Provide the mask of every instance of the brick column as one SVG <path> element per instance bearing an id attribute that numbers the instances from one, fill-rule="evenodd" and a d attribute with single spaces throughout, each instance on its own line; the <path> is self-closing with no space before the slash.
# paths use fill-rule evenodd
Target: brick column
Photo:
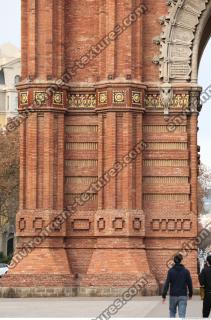
<path id="1" fill-rule="evenodd" d="M 19 114 L 28 112 L 28 118 L 22 122 L 20 129 L 20 206 L 16 222 L 17 247 L 13 262 L 14 268 L 10 270 L 9 277 L 14 277 L 15 286 L 24 286 L 63 286 L 70 281 L 71 274 L 63 239 L 66 235 L 66 222 L 46 233 L 44 238 L 39 241 L 38 236 L 64 209 L 64 115 L 66 111 L 67 98 L 66 91 L 55 86 L 55 81 L 60 78 L 64 69 L 64 0 L 55 1 L 51 0 L 22 0 L 22 80 L 18 88 L 19 92 Z M 31 252 L 22 258 L 23 247 L 27 246 L 29 242 L 34 243 Z"/>
<path id="2" fill-rule="evenodd" d="M 142 133 L 142 127 L 144 88 L 131 85 L 116 84 L 97 88 L 97 106 L 99 135 L 98 138 L 98 163 L 99 181 L 103 176 L 104 186 L 99 192 L 98 203 L 98 208 L 94 218 L 94 235 L 96 239 L 95 246 L 87 272 L 87 274 L 82 281 L 85 285 L 89 284 L 101 286 L 114 286 L 118 287 L 127 286 L 133 282 L 144 273 L 148 275 L 150 282 L 148 289 L 156 290 L 157 286 L 150 272 L 144 243 L 145 231 L 145 217 L 142 207 L 142 153 L 135 154 L 135 146 L 143 140 Z M 115 175 L 113 171 L 119 164 L 120 168 L 119 172 Z M 133 161 L 128 161 L 129 155 L 136 156 Z M 121 273 L 121 280 L 119 276 Z"/>
<path id="3" fill-rule="evenodd" d="M 26 111 L 28 107 L 34 103 L 33 109 L 28 112 L 28 118 L 22 122 L 20 129 L 20 211 L 17 213 L 16 224 L 17 246 L 12 265 L 16 267 L 9 271 L 9 277 L 14 277 L 18 282 L 18 286 L 35 281 L 35 286 L 63 286 L 71 281 L 71 274 L 66 252 L 64 245 L 64 238 L 66 235 L 66 222 L 46 233 L 44 238 L 40 240 L 39 235 L 48 225 L 53 223 L 58 215 L 64 210 L 64 118 L 66 95 L 65 91 L 55 92 L 50 98 L 46 93 L 47 89 L 45 86 L 39 87 L 31 85 L 30 89 L 20 85 L 19 90 L 20 114 Z M 29 243 L 33 244 L 31 252 L 22 258 L 20 258 L 23 252 L 24 245 L 27 247 Z"/>
<path id="4" fill-rule="evenodd" d="M 198 212 L 197 189 L 198 183 L 198 145 L 197 147 L 198 141 L 197 137 L 198 129 L 198 121 L 199 97 L 199 93 L 197 92 L 192 92 L 190 93 L 191 97 L 191 102 L 190 106 L 191 110 L 191 114 L 189 120 L 189 128 L 190 150 L 190 168 L 191 190 L 191 209 L 193 213 L 197 216 Z"/>

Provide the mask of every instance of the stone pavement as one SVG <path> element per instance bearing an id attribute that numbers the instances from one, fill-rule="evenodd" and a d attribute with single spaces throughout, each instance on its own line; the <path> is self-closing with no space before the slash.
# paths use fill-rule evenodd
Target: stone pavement
<path id="1" fill-rule="evenodd" d="M 79 297 L 75 298 L 39 298 L 17 299 L 0 299 L 0 318 L 9 317 L 19 317 L 23 318 L 34 317 L 70 317 L 74 318 L 78 317 L 83 318 L 95 318 L 111 305 L 116 298 L 84 298 Z M 120 318 L 126 317 L 130 318 L 134 317 L 145 318 L 161 318 L 168 317 L 168 303 L 162 305 L 160 297 L 136 297 L 121 309 L 116 316 Z M 201 311 L 202 303 L 198 297 L 194 297 L 192 301 L 189 301 L 187 317 L 201 317 Z"/>

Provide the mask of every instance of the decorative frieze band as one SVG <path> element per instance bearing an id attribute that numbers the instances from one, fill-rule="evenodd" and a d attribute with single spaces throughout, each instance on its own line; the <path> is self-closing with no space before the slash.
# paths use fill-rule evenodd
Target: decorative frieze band
<path id="1" fill-rule="evenodd" d="M 56 91 L 50 92 L 49 93 L 47 89 L 30 89 L 27 91 L 19 91 L 19 104 L 20 108 L 23 108 L 28 107 L 36 109 L 36 108 L 49 107 L 53 106 L 61 108 L 64 108 L 65 100 L 65 95 L 63 91 Z"/>
<path id="2" fill-rule="evenodd" d="M 164 106 L 162 102 L 160 93 L 149 93 L 151 94 L 146 94 L 145 99 L 145 103 L 146 109 L 164 109 Z M 172 110 L 173 109 L 177 109 L 188 110 L 189 108 L 189 94 L 174 94 L 173 97 L 171 105 Z"/>
<path id="3" fill-rule="evenodd" d="M 54 105 L 59 107 L 63 107 L 70 110 L 83 109 L 96 109 L 96 107 L 109 107 L 113 106 L 142 107 L 143 105 L 143 95 L 141 90 L 136 88 L 133 89 L 129 87 L 127 88 L 113 88 L 105 89 L 88 93 L 84 92 L 75 92 L 75 93 L 63 91 L 59 91 L 49 90 L 49 88 L 31 89 L 19 91 L 19 104 L 21 108 L 28 106 L 41 107 L 48 107 Z"/>
<path id="4" fill-rule="evenodd" d="M 110 88 L 106 90 L 104 89 L 100 90 L 100 88 L 97 93 L 97 107 L 99 108 L 103 108 L 112 106 L 117 107 L 123 107 L 121 106 L 128 107 L 135 107 L 142 108 L 143 106 L 143 93 L 141 89 L 137 88 L 133 88 L 127 87 L 129 88 L 124 88 L 114 89 Z"/>
<path id="5" fill-rule="evenodd" d="M 68 97 L 68 108 L 71 109 L 77 108 L 82 109 L 92 108 L 96 108 L 96 95 L 94 94 L 69 94 Z"/>
<path id="6" fill-rule="evenodd" d="M 128 87 L 123 89 L 117 89 L 113 88 L 98 90 L 91 93 L 69 93 L 64 90 L 62 91 L 55 91 L 48 95 L 48 89 L 32 89 L 19 91 L 19 105 L 21 110 L 28 107 L 43 109 L 54 107 L 55 108 L 69 110 L 96 110 L 106 108 L 135 108 L 141 110 L 155 110 L 159 111 L 165 109 L 164 97 L 157 91 L 155 92 L 151 91 L 145 92 L 141 89 Z M 169 107 L 171 110 L 192 111 L 197 111 L 199 104 L 199 92 L 194 92 L 178 93 L 174 92 L 169 102 Z"/>

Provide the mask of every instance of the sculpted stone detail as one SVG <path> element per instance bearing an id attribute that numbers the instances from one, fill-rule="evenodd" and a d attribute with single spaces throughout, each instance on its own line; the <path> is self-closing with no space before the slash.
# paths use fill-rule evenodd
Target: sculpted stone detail
<path id="1" fill-rule="evenodd" d="M 20 105 L 28 105 L 28 92 L 20 92 L 19 96 L 20 98 Z"/>
<path id="2" fill-rule="evenodd" d="M 44 91 L 35 91 L 34 94 L 34 102 L 39 105 L 42 105 L 47 103 L 47 93 Z"/>
<path id="3" fill-rule="evenodd" d="M 69 108 L 96 108 L 96 95 L 94 94 L 70 94 L 68 98 Z"/>
<path id="4" fill-rule="evenodd" d="M 169 110 L 171 105 L 172 105 L 173 97 L 173 91 L 171 87 L 167 85 L 165 85 L 165 86 L 161 88 L 160 92 L 161 104 L 163 105 L 164 109 L 164 114 L 167 115 L 169 114 Z"/>
<path id="5" fill-rule="evenodd" d="M 190 97 L 190 110 L 192 113 L 200 111 L 201 106 L 200 103 L 200 96 L 198 92 L 191 92 Z"/>
<path id="6" fill-rule="evenodd" d="M 124 91 L 114 91 L 113 94 L 113 103 L 116 104 L 120 104 L 125 102 L 126 100 L 126 96 L 125 98 L 126 92 Z"/>
<path id="7" fill-rule="evenodd" d="M 98 102 L 100 105 L 103 104 L 107 104 L 108 100 L 107 92 L 105 91 L 103 92 L 99 92 L 98 97 Z"/>
<path id="8" fill-rule="evenodd" d="M 155 59 L 152 61 L 160 64 L 160 78 L 165 82 L 169 82 L 173 81 L 177 82 L 182 81 L 187 81 L 191 80 L 192 62 L 193 42 L 197 26 L 201 16 L 206 7 L 208 0 L 179 0 L 175 1 L 174 0 L 166 2 L 169 7 L 169 13 L 167 17 L 161 17 L 160 22 L 163 27 L 163 32 L 159 38 L 162 41 L 158 41 L 158 37 L 152 40 L 155 44 L 160 45 L 160 57 Z"/>
<path id="9" fill-rule="evenodd" d="M 179 94 L 175 96 L 174 97 L 174 108 L 181 108 L 185 111 L 187 111 L 189 108 L 189 95 L 187 94 Z"/>
<path id="10" fill-rule="evenodd" d="M 146 95 L 145 100 L 145 105 L 147 109 L 166 109 L 165 113 L 166 112 L 173 108 L 178 109 L 187 110 L 189 109 L 190 99 L 189 94 L 173 94 L 172 91 L 168 93 L 168 87 L 162 87 L 160 93 L 160 94 L 151 93 Z"/>
<path id="11" fill-rule="evenodd" d="M 141 106 L 142 104 L 142 94 L 141 92 L 133 91 L 132 92 L 132 104 L 135 104 Z"/>
<path id="12" fill-rule="evenodd" d="M 162 110 L 163 106 L 161 105 L 160 94 L 147 94 L 145 98 L 145 105 L 147 109 L 151 109 L 151 108 L 155 109 L 159 109 L 161 108 Z"/>
<path id="13" fill-rule="evenodd" d="M 63 92 L 54 92 L 53 95 L 53 104 L 58 105 L 63 105 L 63 99 L 64 101 L 63 96 Z"/>

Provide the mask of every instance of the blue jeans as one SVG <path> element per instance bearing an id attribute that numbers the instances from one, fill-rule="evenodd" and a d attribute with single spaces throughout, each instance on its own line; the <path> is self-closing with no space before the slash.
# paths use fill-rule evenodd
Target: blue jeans
<path id="1" fill-rule="evenodd" d="M 179 315 L 180 318 L 184 318 L 186 317 L 186 313 L 187 303 L 188 297 L 186 296 L 181 296 L 177 297 L 173 296 L 170 296 L 169 304 L 170 318 L 175 318 L 176 316 L 177 311 L 177 307 L 178 307 L 178 311 Z"/>

